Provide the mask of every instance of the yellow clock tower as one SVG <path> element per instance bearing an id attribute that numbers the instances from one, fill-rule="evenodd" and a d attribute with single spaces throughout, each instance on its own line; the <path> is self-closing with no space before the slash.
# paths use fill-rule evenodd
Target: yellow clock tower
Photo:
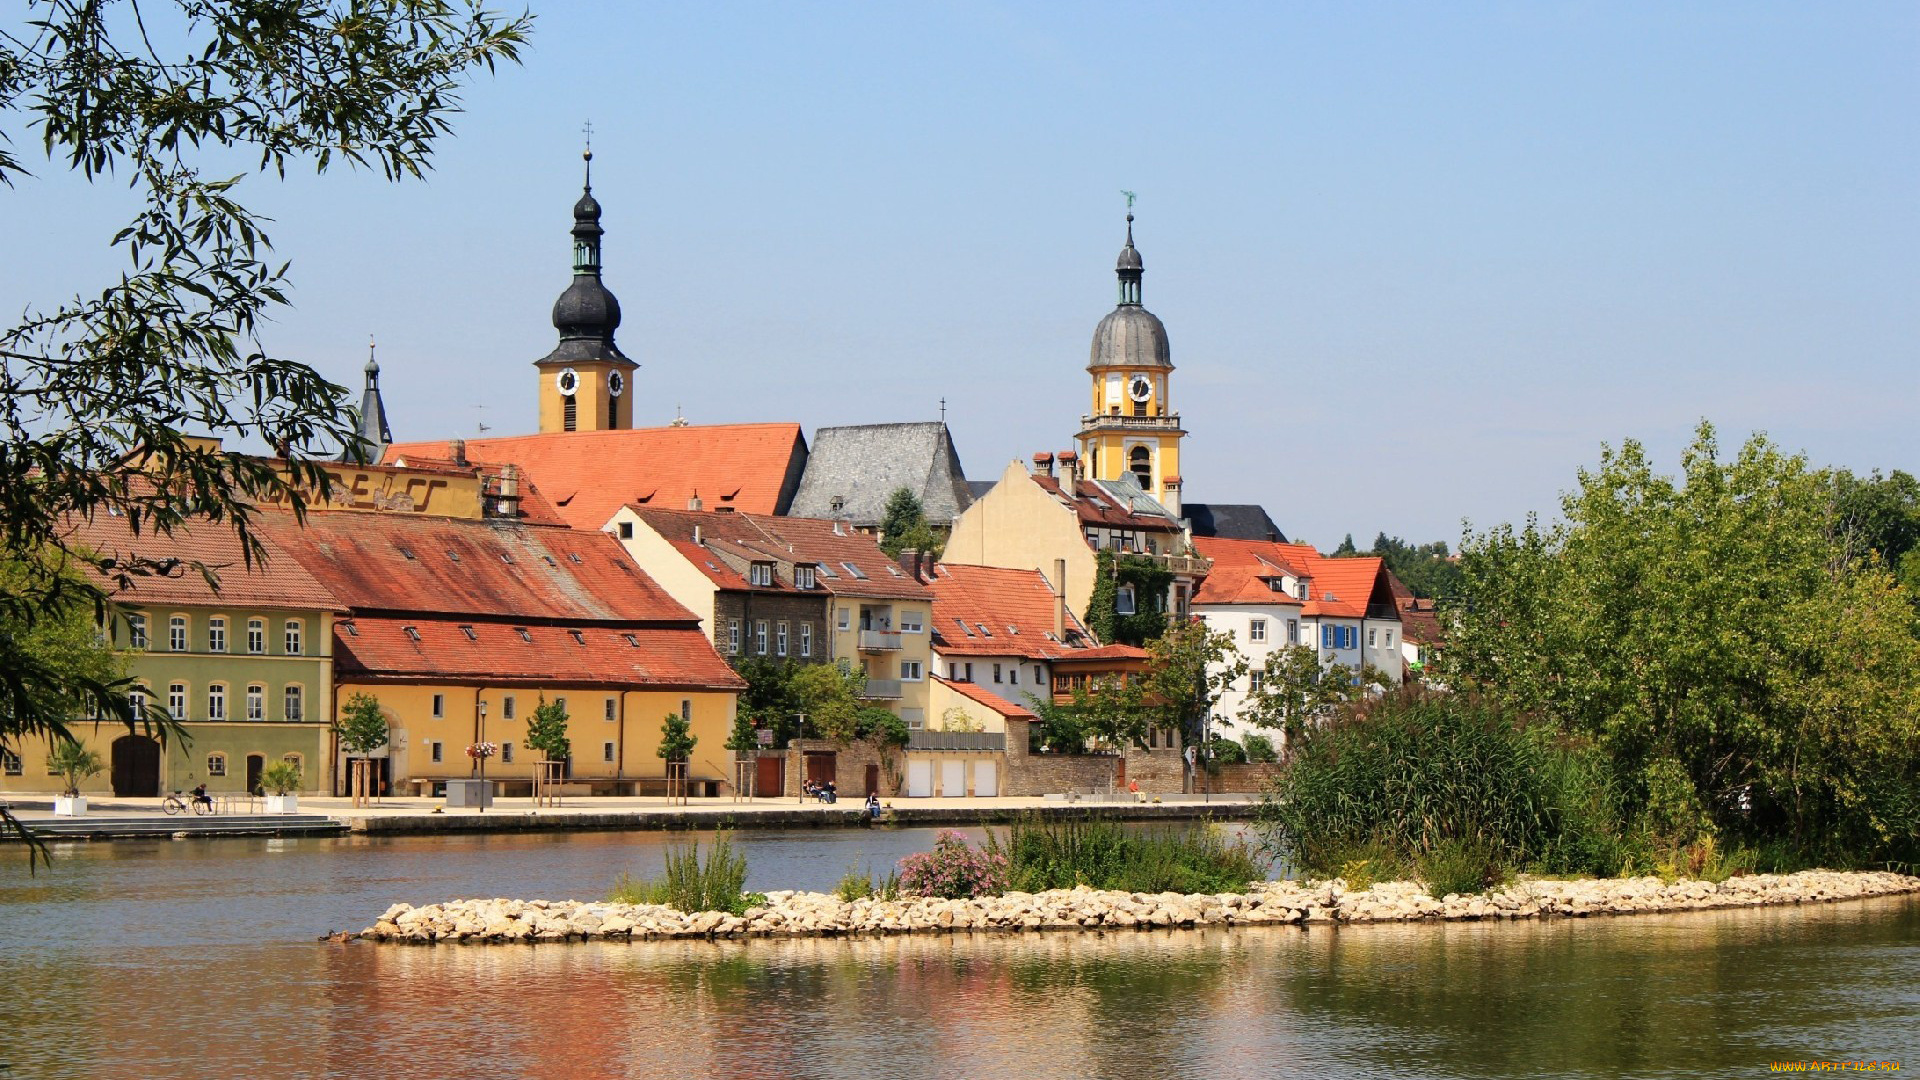
<path id="1" fill-rule="evenodd" d="M 601 207 L 591 194 L 590 177 L 591 150 L 584 154 L 588 169 L 584 193 L 574 207 L 574 241 L 573 280 L 553 306 L 552 320 L 561 337 L 557 348 L 535 363 L 539 373 L 539 429 L 542 433 L 626 429 L 632 428 L 633 404 L 631 374 L 640 365 L 625 356 L 614 342 L 614 333 L 621 321 L 620 303 L 601 281 Z"/>
<path id="2" fill-rule="evenodd" d="M 1094 334 L 1088 370 L 1092 378 L 1090 412 L 1084 416 L 1077 440 L 1080 457 L 1090 478 L 1112 481 L 1128 474 L 1177 516 L 1180 512 L 1179 440 L 1187 433 L 1181 428 L 1179 415 L 1170 408 L 1169 383 L 1173 368 L 1166 329 L 1160 320 L 1140 303 L 1143 263 L 1132 237 L 1133 214 L 1127 213 L 1127 243 L 1118 257 L 1119 305 L 1100 322 Z"/>

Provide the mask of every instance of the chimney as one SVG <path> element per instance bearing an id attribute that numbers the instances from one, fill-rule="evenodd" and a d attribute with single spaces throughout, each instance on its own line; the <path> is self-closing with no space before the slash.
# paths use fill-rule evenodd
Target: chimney
<path id="1" fill-rule="evenodd" d="M 1033 455 L 1033 472 L 1037 474 L 1044 474 L 1050 477 L 1054 475 L 1054 455 L 1049 452 L 1038 452 Z"/>
<path id="2" fill-rule="evenodd" d="M 696 522 L 693 527 L 692 537 L 692 541 L 695 546 L 704 546 L 701 523 Z"/>
<path id="3" fill-rule="evenodd" d="M 1173 518 L 1180 519 L 1182 515 L 1180 490 L 1182 482 L 1178 475 L 1165 477 L 1163 481 L 1164 495 L 1162 500 L 1163 504 Z"/>
<path id="4" fill-rule="evenodd" d="M 836 517 L 832 523 L 832 527 L 834 535 L 839 536 L 845 536 L 846 533 L 843 527 L 843 520 Z"/>
<path id="5" fill-rule="evenodd" d="M 465 440 L 456 438 L 449 442 L 449 457 L 455 465 L 464 467 L 468 464 Z"/>
<path id="6" fill-rule="evenodd" d="M 703 510 L 703 504 L 696 489 L 688 501 L 687 510 L 697 512 Z"/>
<path id="7" fill-rule="evenodd" d="M 515 518 L 519 517 L 518 466 L 513 463 L 506 463 L 502 468 L 499 485 L 498 510 L 501 517 Z"/>
<path id="8" fill-rule="evenodd" d="M 1054 635 L 1057 641 L 1064 643 L 1066 630 L 1066 602 L 1065 585 L 1066 563 L 1064 559 L 1054 559 L 1053 583 L 1055 591 L 1054 620 Z"/>
<path id="9" fill-rule="evenodd" d="M 1060 467 L 1059 475 L 1062 480 L 1079 480 L 1078 455 L 1074 450 L 1064 450 L 1055 455 Z"/>
<path id="10" fill-rule="evenodd" d="M 900 567 L 917 583 L 922 582 L 922 562 L 923 556 L 921 550 L 908 548 L 902 550 L 897 558 Z"/>

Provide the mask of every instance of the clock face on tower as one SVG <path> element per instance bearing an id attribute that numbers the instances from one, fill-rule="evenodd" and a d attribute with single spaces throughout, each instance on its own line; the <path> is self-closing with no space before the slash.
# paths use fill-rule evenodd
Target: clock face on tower
<path id="1" fill-rule="evenodd" d="M 1150 398 L 1152 391 L 1152 383 L 1145 375 L 1134 375 L 1129 384 L 1129 395 L 1135 402 L 1145 402 Z"/>
<path id="2" fill-rule="evenodd" d="M 608 374 L 608 388 L 611 396 L 618 397 L 623 393 L 625 382 L 624 375 L 618 371 L 613 371 Z"/>
<path id="3" fill-rule="evenodd" d="M 579 387 L 579 375 L 573 368 L 566 368 L 557 373 L 555 377 L 555 384 L 560 393 L 565 396 L 573 396 Z"/>

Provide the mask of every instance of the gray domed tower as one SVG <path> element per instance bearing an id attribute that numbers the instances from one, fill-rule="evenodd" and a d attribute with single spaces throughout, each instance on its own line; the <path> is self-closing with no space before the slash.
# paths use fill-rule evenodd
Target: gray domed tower
<path id="1" fill-rule="evenodd" d="M 590 164 L 592 156 L 590 148 L 584 154 L 587 172 L 583 193 L 573 209 L 573 280 L 553 306 L 552 321 L 561 338 L 556 348 L 534 364 L 539 370 L 540 431 L 544 433 L 632 428 L 632 400 L 630 374 L 640 366 L 623 354 L 615 343 L 614 334 L 621 321 L 620 303 L 601 281 L 601 207 L 591 192 Z"/>
<path id="2" fill-rule="evenodd" d="M 1179 440 L 1186 434 L 1169 405 L 1169 379 L 1173 369 L 1167 332 L 1161 320 L 1142 306 L 1140 285 L 1145 266 L 1133 239 L 1133 214 L 1128 211 L 1126 243 L 1116 262 L 1120 303 L 1102 319 L 1094 332 L 1087 371 L 1092 375 L 1091 411 L 1083 416 L 1078 440 L 1080 456 L 1089 478 L 1112 481 L 1129 475 L 1177 515 L 1181 482 L 1178 470 Z"/>

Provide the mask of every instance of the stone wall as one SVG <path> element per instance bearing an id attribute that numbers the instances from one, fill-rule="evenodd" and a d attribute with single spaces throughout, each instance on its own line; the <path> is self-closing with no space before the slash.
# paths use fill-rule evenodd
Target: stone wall
<path id="1" fill-rule="evenodd" d="M 898 751 L 881 752 L 868 742 L 857 740 L 845 743 L 821 739 L 798 739 L 790 743 L 785 774 L 785 795 L 798 798 L 807 775 L 805 758 L 809 752 L 834 754 L 834 774 L 832 778 L 840 800 L 864 800 L 869 793 L 866 781 L 867 764 L 878 765 L 878 788 L 873 792 L 884 798 L 896 797 L 904 783 L 904 764 Z M 891 758 L 891 773 L 888 768 L 887 758 Z"/>
<path id="2" fill-rule="evenodd" d="M 1074 791 L 1090 793 L 1112 791 L 1118 757 L 1114 755 L 1035 754 L 1029 751 L 1029 726 L 1033 721 L 1009 717 L 1006 721 L 1007 730 L 1006 777 L 1002 793 L 1011 796 L 1036 796 Z"/>
<path id="3" fill-rule="evenodd" d="M 1209 777 L 1212 792 L 1231 793 L 1258 793 L 1264 790 L 1268 781 L 1279 774 L 1281 767 L 1275 763 L 1220 765 L 1217 773 Z"/>
<path id="4" fill-rule="evenodd" d="M 1181 751 L 1175 747 L 1162 746 L 1156 749 L 1130 748 L 1125 755 L 1125 786 L 1130 790 L 1136 782 L 1142 794 L 1180 794 L 1184 792 L 1185 766 Z"/>

